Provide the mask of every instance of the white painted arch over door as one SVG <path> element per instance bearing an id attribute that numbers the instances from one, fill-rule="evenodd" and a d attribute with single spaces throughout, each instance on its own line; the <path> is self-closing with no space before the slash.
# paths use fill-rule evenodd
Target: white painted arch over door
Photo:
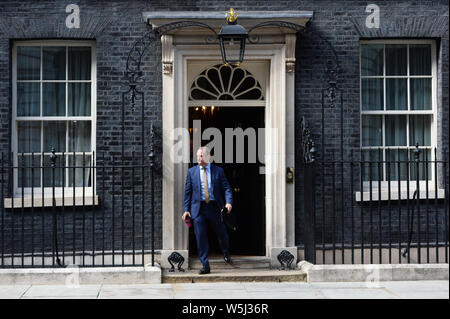
<path id="1" fill-rule="evenodd" d="M 285 54 L 283 45 L 249 48 L 246 52 L 246 60 L 266 64 L 268 73 L 266 77 L 267 81 L 264 105 L 265 109 L 265 122 L 267 128 L 276 128 L 279 134 L 265 135 L 266 163 L 266 244 L 266 255 L 269 256 L 271 247 L 289 247 L 294 245 L 294 196 L 288 196 L 287 189 L 294 190 L 294 184 L 286 184 L 287 151 L 286 146 L 286 131 L 289 127 L 293 132 L 293 122 L 288 127 L 287 123 L 286 100 L 286 75 L 284 58 Z M 163 79 L 163 244 L 163 250 L 188 250 L 188 231 L 181 219 L 183 208 L 184 185 L 187 172 L 188 164 L 174 163 L 169 156 L 176 141 L 172 131 L 179 127 L 188 128 L 188 95 L 191 83 L 188 79 L 188 73 L 189 63 L 202 64 L 205 68 L 211 65 L 211 58 L 221 59 L 217 54 L 217 48 L 205 47 L 186 47 L 174 49 L 173 74 L 164 74 Z M 213 105 L 224 106 L 242 105 L 242 103 L 233 101 L 218 105 L 215 100 Z M 289 118 L 293 120 L 293 112 Z M 242 67 L 245 68 L 245 62 Z M 292 148 L 292 157 L 294 153 Z"/>

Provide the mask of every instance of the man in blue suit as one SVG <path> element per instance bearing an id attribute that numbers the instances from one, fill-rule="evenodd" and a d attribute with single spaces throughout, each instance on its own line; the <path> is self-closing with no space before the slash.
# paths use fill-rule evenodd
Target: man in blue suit
<path id="1" fill-rule="evenodd" d="M 210 157 L 209 150 L 205 147 L 200 147 L 197 152 L 197 159 L 198 165 L 189 169 L 186 180 L 184 202 L 184 212 L 182 216 L 183 222 L 189 215 L 193 221 L 199 256 L 203 266 L 199 274 L 206 274 L 210 273 L 210 267 L 208 257 L 209 247 L 206 221 L 210 224 L 217 235 L 220 247 L 224 255 L 225 262 L 231 263 L 229 251 L 229 237 L 226 229 L 220 218 L 220 209 L 226 205 L 229 214 L 232 208 L 232 191 L 222 168 L 209 163 Z"/>

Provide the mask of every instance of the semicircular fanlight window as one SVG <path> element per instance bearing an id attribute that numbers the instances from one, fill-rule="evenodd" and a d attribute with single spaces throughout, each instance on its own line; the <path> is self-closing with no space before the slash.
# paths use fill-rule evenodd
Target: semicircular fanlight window
<path id="1" fill-rule="evenodd" d="M 264 100 L 264 98 L 261 86 L 251 73 L 246 70 L 239 67 L 226 66 L 218 64 L 206 70 L 205 70 L 196 77 L 191 86 L 189 100 Z"/>

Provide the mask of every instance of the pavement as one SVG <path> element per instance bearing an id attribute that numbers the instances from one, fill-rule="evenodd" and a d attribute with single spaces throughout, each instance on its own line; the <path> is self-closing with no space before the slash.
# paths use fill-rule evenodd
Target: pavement
<path id="1" fill-rule="evenodd" d="M 391 281 L 369 282 L 324 282 L 318 283 L 296 282 L 226 282 L 204 283 L 174 283 L 152 284 L 84 285 L 73 286 L 61 285 L 0 285 L 0 299 L 449 299 L 449 280 L 440 280 L 438 281 Z"/>

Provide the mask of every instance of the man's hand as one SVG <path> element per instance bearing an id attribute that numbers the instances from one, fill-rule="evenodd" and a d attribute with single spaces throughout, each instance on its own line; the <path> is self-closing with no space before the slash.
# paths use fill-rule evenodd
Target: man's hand
<path id="1" fill-rule="evenodd" d="M 232 209 L 232 205 L 228 203 L 225 205 L 228 211 L 228 214 L 230 214 Z"/>
<path id="2" fill-rule="evenodd" d="M 182 218 L 183 222 L 185 222 L 186 216 L 192 217 L 191 216 L 190 212 L 187 211 L 183 213 Z"/>

